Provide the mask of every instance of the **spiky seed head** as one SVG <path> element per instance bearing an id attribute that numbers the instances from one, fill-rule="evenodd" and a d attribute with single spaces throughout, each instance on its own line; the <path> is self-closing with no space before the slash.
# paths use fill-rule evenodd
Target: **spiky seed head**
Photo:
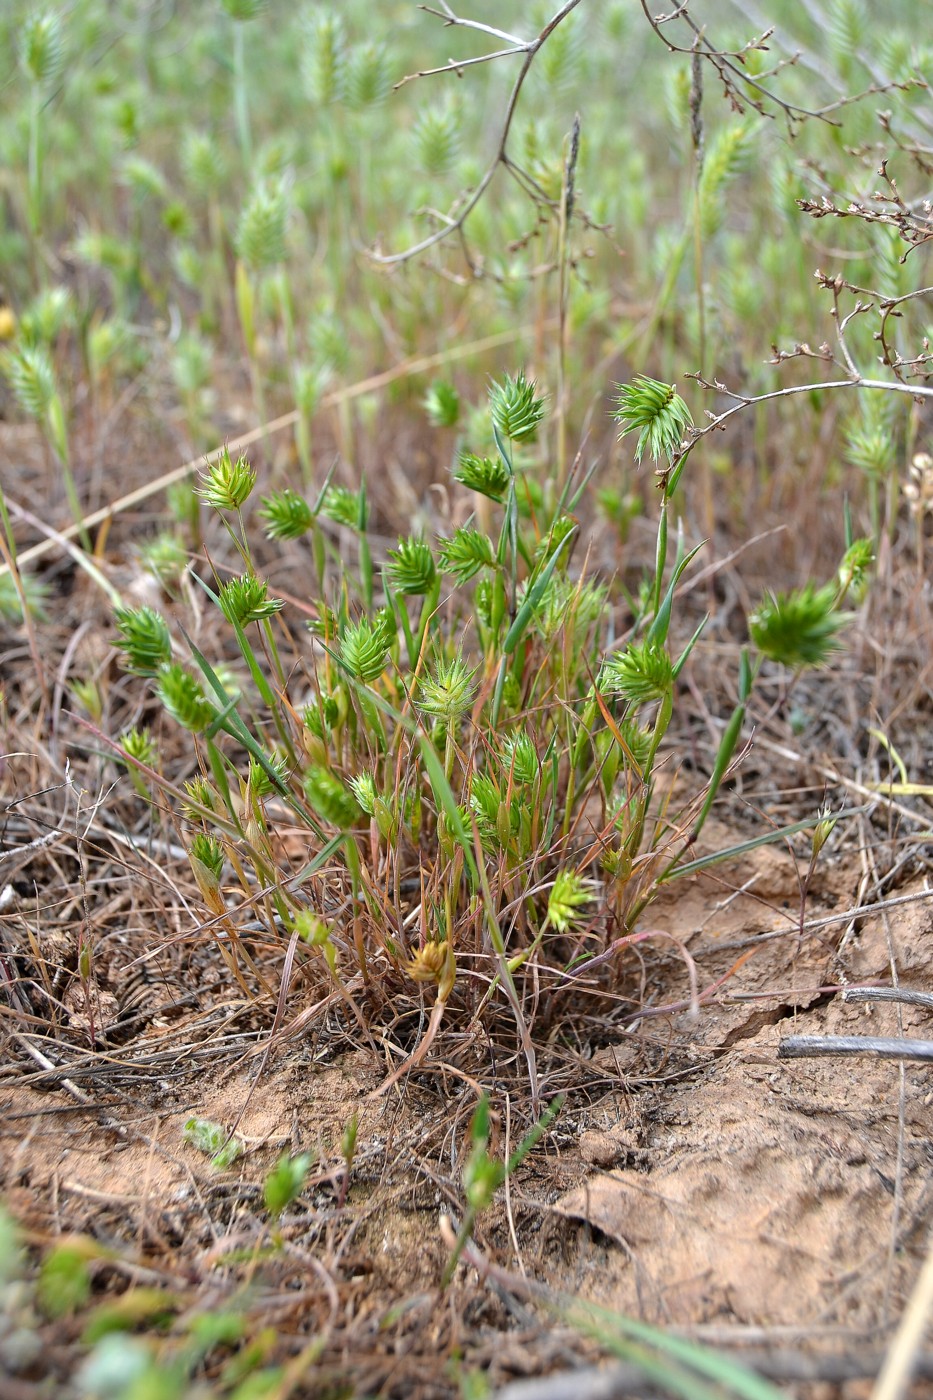
<path id="1" fill-rule="evenodd" d="M 527 731 L 523 730 L 507 738 L 503 747 L 503 770 L 507 777 L 511 775 L 513 785 L 529 786 L 537 780 L 540 772 L 540 764 L 534 742 Z"/>
<path id="2" fill-rule="evenodd" d="M 434 426 L 444 428 L 456 426 L 460 414 L 460 399 L 456 388 L 447 381 L 437 380 L 432 384 L 423 398 L 422 403 L 429 420 Z"/>
<path id="3" fill-rule="evenodd" d="M 280 1157 L 275 1167 L 265 1179 L 263 1195 L 266 1208 L 273 1220 L 278 1221 L 286 1207 L 300 1195 L 304 1182 L 313 1160 L 312 1154 L 307 1152 L 292 1156 L 286 1151 Z"/>
<path id="4" fill-rule="evenodd" d="M 22 409 L 39 422 L 45 417 L 56 395 L 55 375 L 50 355 L 43 345 L 25 345 L 20 348 L 5 352 L 0 360 L 0 365 L 17 401 Z"/>
<path id="5" fill-rule="evenodd" d="M 225 1128 L 220 1124 L 204 1118 L 192 1117 L 186 1121 L 183 1131 L 184 1140 L 206 1154 L 218 1154 L 223 1150 L 226 1159 L 222 1165 L 228 1166 L 240 1152 L 240 1145 L 233 1140 L 227 1144 L 228 1133 Z M 227 1155 L 231 1146 L 236 1149 L 231 1155 Z M 213 1165 L 220 1165 L 215 1157 Z"/>
<path id="6" fill-rule="evenodd" d="M 463 452 L 460 456 L 458 465 L 453 474 L 454 478 L 466 487 L 500 503 L 504 501 L 511 478 L 507 467 L 501 460 L 478 456 L 469 452 Z"/>
<path id="7" fill-rule="evenodd" d="M 358 823 L 360 816 L 360 808 L 355 798 L 338 777 L 326 767 L 316 765 L 311 768 L 305 778 L 304 789 L 308 801 L 317 814 L 325 821 L 341 830 L 348 830 Z"/>
<path id="8" fill-rule="evenodd" d="M 836 605 L 837 591 L 834 583 L 818 588 L 809 583 L 801 588 L 780 594 L 769 593 L 748 620 L 752 641 L 765 656 L 794 669 L 821 666 L 839 649 L 838 632 L 851 620 L 851 614 L 839 610 Z"/>
<path id="9" fill-rule="evenodd" d="M 140 548 L 140 561 L 144 569 L 155 577 L 162 585 L 170 588 L 180 580 L 187 564 L 187 552 L 179 539 L 171 532 L 161 532 Z"/>
<path id="10" fill-rule="evenodd" d="M 415 981 L 421 983 L 439 983 L 443 975 L 449 958 L 449 943 L 445 941 L 429 941 L 417 950 L 405 967 L 407 974 Z"/>
<path id="11" fill-rule="evenodd" d="M 686 404 L 676 391 L 676 387 L 639 375 L 629 385 L 618 385 L 619 393 L 615 400 L 616 408 L 614 415 L 620 427 L 619 439 L 637 429 L 639 435 L 635 453 L 636 462 L 640 462 L 646 449 L 657 463 L 664 457 L 671 461 L 679 450 L 685 434 L 692 425 L 692 417 Z"/>
<path id="12" fill-rule="evenodd" d="M 197 822 L 204 820 L 204 809 L 215 814 L 221 814 L 225 808 L 218 790 L 203 776 L 199 775 L 183 784 L 188 801 L 183 801 L 181 809 L 184 816 L 190 821 Z"/>
<path id="13" fill-rule="evenodd" d="M 196 734 L 207 730 L 215 718 L 215 712 L 209 701 L 199 680 L 178 663 L 164 664 L 159 670 L 156 685 L 158 695 L 169 714 L 183 727 Z"/>
<path id="14" fill-rule="evenodd" d="M 575 517 L 562 513 L 554 519 L 547 533 L 541 539 L 536 547 L 535 554 L 536 562 L 542 563 L 548 560 L 561 549 L 577 527 L 579 523 Z"/>
<path id="15" fill-rule="evenodd" d="M 329 942 L 331 935 L 331 929 L 326 922 L 311 910 L 303 909 L 294 915 L 293 926 L 302 940 L 312 946 L 322 947 Z"/>
<path id="16" fill-rule="evenodd" d="M 667 651 L 657 644 L 646 642 L 633 644 L 604 663 L 597 682 L 600 690 L 615 692 L 634 705 L 640 705 L 660 700 L 669 694 L 673 685 L 673 667 Z"/>
<path id="17" fill-rule="evenodd" d="M 302 722 L 315 737 L 326 740 L 329 736 L 333 725 L 338 722 L 340 711 L 338 703 L 334 697 L 321 693 L 317 696 L 317 703 L 307 706 L 302 713 Z"/>
<path id="18" fill-rule="evenodd" d="M 397 592 L 405 596 L 423 596 L 430 592 L 436 577 L 436 567 L 430 546 L 422 539 L 410 537 L 399 541 L 398 549 L 388 552 L 387 574 Z"/>
<path id="19" fill-rule="evenodd" d="M 212 136 L 205 132 L 189 131 L 184 138 L 181 155 L 182 167 L 187 183 L 201 196 L 208 196 L 217 192 L 223 185 L 226 174 L 226 167 L 220 148 Z"/>
<path id="20" fill-rule="evenodd" d="M 543 639 L 550 640 L 563 630 L 568 636 L 572 636 L 577 644 L 581 645 L 592 627 L 603 617 L 606 607 L 607 589 L 594 581 L 581 581 L 570 578 L 558 571 L 552 575 L 535 611 L 533 622 Z"/>
<path id="21" fill-rule="evenodd" d="M 381 104 L 388 97 L 392 84 L 391 67 L 388 54 L 384 47 L 375 43 L 355 44 L 347 57 L 345 75 L 345 99 L 349 107 L 358 111 Z"/>
<path id="22" fill-rule="evenodd" d="M 863 600 L 868 588 L 870 572 L 875 561 L 875 552 L 872 540 L 868 538 L 860 538 L 853 541 L 844 554 L 837 576 L 839 591 L 839 602 L 850 596 L 857 603 Z"/>
<path id="23" fill-rule="evenodd" d="M 277 783 L 275 783 L 266 768 L 255 757 L 251 757 L 248 768 L 247 781 L 250 790 L 258 799 L 264 799 L 287 786 L 289 774 L 289 761 L 287 755 L 277 750 L 265 754 L 268 765 L 276 775 Z"/>
<path id="24" fill-rule="evenodd" d="M 476 668 L 469 667 L 459 653 L 451 658 L 443 658 L 435 662 L 422 678 L 416 702 L 417 707 L 422 713 L 440 719 L 449 726 L 458 723 L 471 708 L 477 689 L 475 682 Z"/>
<path id="25" fill-rule="evenodd" d="M 471 527 L 461 527 L 450 538 L 440 537 L 439 565 L 443 572 L 452 575 L 459 585 L 463 585 L 485 567 L 493 567 L 495 561 L 492 543 L 486 535 Z"/>
<path id="26" fill-rule="evenodd" d="M 284 261 L 286 229 L 289 207 L 287 188 L 283 180 L 264 182 L 257 186 L 241 212 L 236 238 L 237 253 L 249 269 L 254 272 L 264 271 Z"/>
<path id="27" fill-rule="evenodd" d="M 225 857 L 222 845 L 216 838 L 202 832 L 194 836 L 190 849 L 190 855 L 209 870 L 215 881 L 219 882 L 223 868 Z"/>
<path id="28" fill-rule="evenodd" d="M 347 625 L 340 638 L 338 649 L 341 662 L 352 675 L 365 683 L 372 683 L 379 679 L 386 667 L 388 646 L 385 628 L 381 620 L 375 623 L 364 617 L 357 622 Z"/>
<path id="29" fill-rule="evenodd" d="M 536 382 L 527 380 L 523 370 L 514 377 L 506 374 L 503 379 L 492 383 L 489 392 L 490 410 L 493 421 L 501 435 L 517 443 L 533 439 L 546 410 L 546 399 L 536 394 Z"/>
<path id="30" fill-rule="evenodd" d="M 344 487 L 332 484 L 326 491 L 321 508 L 321 514 L 337 523 L 355 530 L 362 530 L 366 528 L 367 516 L 365 498 L 361 493 L 355 493 Z"/>
<path id="31" fill-rule="evenodd" d="M 350 786 L 359 805 L 367 815 L 373 816 L 377 797 L 377 793 L 374 779 L 371 774 L 365 773 L 356 776 L 350 780 Z"/>
<path id="32" fill-rule="evenodd" d="M 421 110 L 413 128 L 413 140 L 416 157 L 423 171 L 430 176 L 441 176 L 451 169 L 459 155 L 462 131 L 462 112 L 459 102 L 449 97 Z"/>
<path id="33" fill-rule="evenodd" d="M 19 576 L 25 601 L 27 613 L 38 620 L 47 620 L 47 613 L 44 606 L 50 590 L 46 582 L 32 574 L 21 571 Z M 11 573 L 0 575 L 0 618 L 13 625 L 18 625 L 23 619 L 22 601 Z"/>
<path id="34" fill-rule="evenodd" d="M 120 181 L 130 192 L 140 200 L 147 197 L 166 199 L 169 193 L 167 182 L 160 169 L 151 162 L 137 155 L 126 156 L 120 167 Z"/>
<path id="35" fill-rule="evenodd" d="M 626 716 L 617 727 L 624 745 L 623 752 L 625 763 L 630 769 L 633 759 L 639 770 L 644 771 L 649 759 L 653 738 L 652 727 L 639 725 L 634 717 Z M 613 742 L 617 742 L 613 735 Z"/>
<path id="36" fill-rule="evenodd" d="M 75 305 L 73 295 L 67 287 L 55 286 L 42 291 L 24 312 L 20 322 L 20 345 L 39 345 L 52 346 L 64 330 L 75 322 Z"/>
<path id="37" fill-rule="evenodd" d="M 812 840 L 812 856 L 815 861 L 835 827 L 838 818 L 833 815 L 831 806 L 825 804 L 819 809 L 818 819 L 813 831 Z"/>
<path id="38" fill-rule="evenodd" d="M 305 28 L 305 46 L 301 55 L 301 70 L 308 95 L 316 105 L 324 106 L 340 101 L 344 94 L 347 54 L 346 34 L 342 18 L 334 10 L 318 10 L 308 21 Z"/>
<path id="39" fill-rule="evenodd" d="M 314 517 L 310 505 L 289 487 L 262 498 L 262 507 L 258 513 L 260 518 L 265 522 L 265 533 L 269 539 L 291 540 L 299 538 L 312 528 Z"/>
<path id="40" fill-rule="evenodd" d="M 239 510 L 249 497 L 256 483 L 256 473 L 244 456 L 238 457 L 234 463 L 231 458 L 226 445 L 219 458 L 201 476 L 202 484 L 196 494 L 208 504 L 219 510 Z"/>
<path id="41" fill-rule="evenodd" d="M 470 806 L 476 817 L 495 824 L 502 797 L 497 781 L 489 775 L 477 772 L 472 778 L 470 792 Z"/>
<path id="42" fill-rule="evenodd" d="M 565 934 L 579 921 L 581 909 L 592 900 L 592 896 L 583 878 L 573 870 L 561 870 L 556 877 L 548 898 L 547 923 L 561 934 Z"/>
<path id="43" fill-rule="evenodd" d="M 38 85 L 45 85 L 53 82 L 63 68 L 65 56 L 63 29 L 61 15 L 55 10 L 36 11 L 26 18 L 20 27 L 19 48 L 19 60 L 22 71 L 30 81 Z"/>
<path id="44" fill-rule="evenodd" d="M 869 477 L 879 480 L 887 478 L 894 470 L 896 459 L 896 444 L 891 430 L 883 420 L 876 419 L 857 424 L 850 428 L 846 436 L 845 455 L 848 462 Z"/>
<path id="45" fill-rule="evenodd" d="M 155 676 L 162 666 L 170 662 L 172 655 L 171 639 L 167 623 L 161 614 L 147 605 L 133 609 L 123 608 L 116 610 L 115 619 L 120 637 L 117 646 L 124 654 L 124 665 L 131 673 L 142 676 Z"/>
<path id="46" fill-rule="evenodd" d="M 728 184 L 747 166 L 752 153 L 755 127 L 749 120 L 740 120 L 721 127 L 707 148 L 698 185 L 697 194 L 701 230 L 704 240 L 708 240 L 718 231 L 728 211 L 728 204 L 725 195 Z"/>
<path id="47" fill-rule="evenodd" d="M 140 728 L 135 726 L 121 733 L 119 743 L 121 748 L 130 760 L 152 767 L 159 757 L 149 727 Z"/>
<path id="48" fill-rule="evenodd" d="M 230 580 L 221 587 L 218 598 L 220 608 L 227 620 L 244 627 L 247 623 L 265 619 L 280 611 L 284 604 L 282 599 L 268 598 L 268 583 L 253 574 L 246 574 Z"/>

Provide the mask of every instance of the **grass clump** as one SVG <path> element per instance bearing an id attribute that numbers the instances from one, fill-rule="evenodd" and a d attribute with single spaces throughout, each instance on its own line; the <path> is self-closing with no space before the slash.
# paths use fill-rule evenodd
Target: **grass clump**
<path id="1" fill-rule="evenodd" d="M 148 607 L 120 611 L 117 622 L 126 669 L 152 679 L 158 704 L 188 733 L 200 772 L 178 814 L 203 898 L 230 935 L 225 950 L 240 985 L 255 987 L 256 968 L 236 929 L 258 913 L 269 953 L 292 941 L 303 977 L 340 991 L 356 1024 L 369 1026 L 403 1006 L 414 1016 L 402 1068 L 421 1064 L 444 1022 L 523 1044 L 537 1097 L 526 988 L 536 983 L 534 1020 L 545 1030 L 574 995 L 606 1008 L 628 976 L 623 950 L 644 911 L 693 846 L 737 751 L 749 694 L 764 657 L 795 669 L 825 662 L 845 621 L 843 596 L 867 563 L 855 549 L 834 582 L 765 600 L 749 620 L 757 659 L 744 655 L 736 683 L 737 704 L 705 784 L 679 794 L 664 747 L 679 698 L 678 680 L 703 627 L 674 648 L 672 622 L 677 588 L 695 553 L 668 540 L 668 515 L 687 457 L 691 416 L 674 388 L 642 377 L 619 391 L 618 423 L 655 462 L 661 497 L 654 565 L 617 642 L 619 601 L 576 562 L 575 547 L 587 483 L 572 476 L 559 492 L 533 443 L 548 409 L 534 382 L 521 373 L 494 381 L 488 393 L 488 442 L 460 450 L 452 475 L 484 508 L 449 535 L 403 537 L 379 559 L 369 534 L 366 494 L 330 484 L 313 502 L 290 488 L 264 496 L 251 516 L 258 474 L 246 459 L 224 454 L 206 471 L 199 494 L 222 518 L 241 570 L 202 587 L 216 612 L 212 659 L 191 642 L 188 661 L 159 613 Z M 272 541 L 310 546 L 321 590 L 300 600 L 311 619 L 306 643 L 293 633 L 289 609 L 258 570 L 256 529 Z M 327 543 L 336 522 L 357 544 L 355 569 Z M 415 1030 L 423 993 L 434 997 L 427 1030 Z M 146 749 L 123 742 L 124 763 Z"/>

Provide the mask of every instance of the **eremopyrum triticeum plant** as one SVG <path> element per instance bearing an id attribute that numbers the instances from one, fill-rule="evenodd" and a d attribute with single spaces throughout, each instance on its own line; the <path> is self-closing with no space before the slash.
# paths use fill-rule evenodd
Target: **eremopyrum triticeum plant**
<path id="1" fill-rule="evenodd" d="M 620 395 L 621 426 L 640 434 L 640 451 L 654 456 L 664 499 L 654 575 L 623 637 L 613 631 L 611 588 L 579 571 L 575 558 L 581 483 L 545 488 L 528 448 L 545 419 L 547 403 L 521 372 L 491 385 L 486 433 L 464 445 L 453 469 L 453 488 L 477 493 L 487 514 L 436 538 L 413 534 L 373 556 L 366 491 L 327 482 L 312 501 L 290 486 L 264 494 L 249 516 L 257 475 L 249 461 L 222 451 L 201 477 L 200 497 L 221 516 L 240 564 L 200 588 L 239 657 L 235 667 L 173 633 L 156 609 L 124 609 L 116 618 L 126 668 L 150 680 L 160 709 L 191 735 L 201 771 L 187 781 L 178 814 L 202 897 L 224 935 L 221 949 L 241 987 L 265 988 L 237 933 L 228 884 L 233 884 L 278 947 L 287 937 L 324 1003 L 333 987 L 361 1019 L 357 996 L 379 989 L 374 1005 L 433 997 L 424 1033 L 386 1083 L 421 1063 L 448 1019 L 529 1040 L 521 984 L 532 977 L 538 1016 L 556 1016 L 579 975 L 594 976 L 589 993 L 609 996 L 627 974 L 621 948 L 661 886 L 683 869 L 738 751 L 755 674 L 767 660 L 798 667 L 824 663 L 846 618 L 841 605 L 870 569 L 871 550 L 855 540 L 833 582 L 764 601 L 750 621 L 751 643 L 740 661 L 734 705 L 705 785 L 680 799 L 655 780 L 659 759 L 670 740 L 683 671 L 703 626 L 674 646 L 677 588 L 693 556 L 678 535 L 674 560 L 667 561 L 665 511 L 681 473 L 691 417 L 675 389 L 644 380 Z M 271 540 L 324 561 L 302 575 L 309 581 L 299 628 L 254 561 L 253 523 Z M 154 771 L 142 738 L 133 746 L 148 785 Z M 350 531 L 355 556 L 333 546 L 334 531 Z M 408 915 L 401 891 L 417 890 L 417 908 Z M 519 493 L 537 504 L 523 512 Z"/>

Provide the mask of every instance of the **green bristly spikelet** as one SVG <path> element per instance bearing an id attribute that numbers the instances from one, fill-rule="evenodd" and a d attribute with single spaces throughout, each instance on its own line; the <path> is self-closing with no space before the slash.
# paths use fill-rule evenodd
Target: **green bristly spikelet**
<path id="1" fill-rule="evenodd" d="M 839 598 L 839 603 L 849 596 L 856 602 L 861 602 L 868 587 L 870 570 L 875 562 L 875 549 L 872 541 L 867 538 L 860 538 L 853 541 L 843 556 L 837 575 Z"/>
<path id="2" fill-rule="evenodd" d="M 430 592 L 436 577 L 436 566 L 430 546 L 422 539 L 410 538 L 401 540 L 397 549 L 389 552 L 386 572 L 395 590 L 405 596 L 422 596 Z"/>
<path id="3" fill-rule="evenodd" d="M 348 830 L 360 821 L 361 809 L 355 797 L 332 771 L 322 766 L 314 766 L 309 770 L 304 782 L 304 791 L 309 803 L 316 813 L 325 821 L 341 830 Z"/>
<path id="4" fill-rule="evenodd" d="M 124 665 L 131 673 L 141 676 L 154 676 L 163 665 L 171 661 L 172 653 L 171 639 L 167 623 L 160 613 L 147 605 L 135 609 L 121 608 L 116 611 L 115 618 L 120 637 L 118 647 L 124 654 Z"/>
<path id="5" fill-rule="evenodd" d="M 268 496 L 262 496 L 262 510 L 258 512 L 260 521 L 265 521 L 266 539 L 299 539 L 309 531 L 314 523 L 314 512 L 305 500 L 289 487 L 281 491 L 274 491 Z"/>
<path id="6" fill-rule="evenodd" d="M 345 73 L 345 99 L 347 106 L 356 111 L 361 111 L 381 104 L 388 97 L 392 87 L 392 70 L 387 49 L 378 43 L 362 43 L 354 46 L 348 55 Z"/>
<path id="7" fill-rule="evenodd" d="M 199 807 L 221 815 L 224 809 L 224 804 L 217 789 L 202 776 L 199 775 L 183 784 L 188 801 L 182 803 L 181 809 L 184 816 L 192 822 L 198 822 L 204 819 Z"/>
<path id="8" fill-rule="evenodd" d="M 319 10 L 305 23 L 305 47 L 301 56 L 302 75 L 308 95 L 316 105 L 324 106 L 340 101 L 343 96 L 346 72 L 347 46 L 344 25 L 339 13 L 329 10 Z"/>
<path id="9" fill-rule="evenodd" d="M 356 776 L 350 780 L 350 787 L 360 807 L 367 815 L 373 816 L 377 799 L 377 792 L 374 779 L 371 774 L 364 773 Z"/>
<path id="10" fill-rule="evenodd" d="M 336 523 L 355 530 L 366 529 L 365 506 L 361 493 L 353 492 L 343 486 L 331 485 L 326 492 L 320 509 L 322 515 Z M 363 524 L 359 523 L 363 514 Z"/>
<path id="11" fill-rule="evenodd" d="M 201 477 L 202 484 L 196 494 L 208 504 L 219 510 L 239 510 L 249 497 L 256 483 L 256 472 L 242 455 L 234 462 L 225 446 L 220 456 Z"/>
<path id="12" fill-rule="evenodd" d="M 460 456 L 458 465 L 453 473 L 454 479 L 469 489 L 477 492 L 499 503 L 504 501 L 511 478 L 509 470 L 501 460 L 478 456 L 469 452 L 463 452 Z"/>
<path id="13" fill-rule="evenodd" d="M 248 770 L 247 783 L 252 794 L 260 800 L 269 797 L 278 789 L 266 768 L 254 758 L 251 757 Z M 265 755 L 267 763 L 277 777 L 279 790 L 286 788 L 289 774 L 289 761 L 287 755 L 277 752 L 270 752 Z"/>
<path id="14" fill-rule="evenodd" d="M 851 614 L 840 611 L 837 606 L 837 589 L 834 583 L 819 588 L 808 584 L 801 588 L 780 594 L 769 593 L 749 619 L 749 630 L 753 643 L 768 658 L 795 669 L 820 666 L 840 647 L 837 634 L 851 618 Z"/>
<path id="15" fill-rule="evenodd" d="M 421 712 L 453 726 L 470 710 L 477 689 L 474 679 L 477 668 L 470 668 L 458 654 L 452 658 L 437 660 L 422 678 L 415 704 Z"/>
<path id="16" fill-rule="evenodd" d="M 565 934 L 579 922 L 582 908 L 591 901 L 592 896 L 584 880 L 575 872 L 568 869 L 558 872 L 549 895 L 547 914 L 547 924 L 561 934 Z"/>
<path id="17" fill-rule="evenodd" d="M 140 548 L 140 561 L 143 567 L 157 579 L 165 588 L 171 588 L 179 583 L 187 564 L 187 552 L 179 539 L 171 532 L 161 532 Z"/>
<path id="18" fill-rule="evenodd" d="M 207 730 L 213 721 L 215 713 L 198 679 L 178 663 L 164 665 L 160 668 L 156 683 L 157 692 L 168 713 L 183 727 L 194 733 L 202 733 Z"/>
<path id="19" fill-rule="evenodd" d="M 284 600 L 267 597 L 268 584 L 251 573 L 230 580 L 219 589 L 218 603 L 226 619 L 241 626 L 271 617 L 284 606 Z"/>
<path id="20" fill-rule="evenodd" d="M 540 763 L 534 742 L 526 731 L 522 731 L 506 739 L 503 748 L 502 762 L 504 775 L 511 778 L 513 785 L 530 786 L 536 781 L 540 773 Z"/>
<path id="21" fill-rule="evenodd" d="M 453 576 L 458 585 L 463 585 L 484 568 L 494 566 L 495 561 L 492 543 L 486 535 L 470 527 L 461 527 L 449 538 L 443 537 L 439 538 L 439 564 L 442 571 Z"/>
<path id="22" fill-rule="evenodd" d="M 158 760 L 158 753 L 149 728 L 132 727 L 124 732 L 119 739 L 120 747 L 127 756 L 131 763 L 138 763 L 151 768 L 155 766 Z"/>
<path id="23" fill-rule="evenodd" d="M 224 9 L 235 22 L 247 22 L 258 17 L 265 8 L 266 0 L 221 0 Z"/>
<path id="24" fill-rule="evenodd" d="M 366 683 L 372 683 L 381 676 L 387 664 L 388 643 L 386 629 L 381 620 L 375 624 L 365 617 L 358 622 L 347 625 L 340 638 L 338 651 L 341 662 L 354 677 Z"/>
<path id="25" fill-rule="evenodd" d="M 41 579 L 32 574 L 21 572 L 19 576 L 28 615 L 39 621 L 46 621 L 48 616 L 45 607 L 50 591 L 49 586 Z M 0 619 L 17 626 L 23 620 L 22 601 L 11 573 L 0 574 Z"/>
<path id="26" fill-rule="evenodd" d="M 617 693 L 632 704 L 641 705 L 663 699 L 670 693 L 673 685 L 673 667 L 670 657 L 663 648 L 648 642 L 634 644 L 604 663 L 597 682 L 599 690 Z"/>
<path id="27" fill-rule="evenodd" d="M 448 97 L 421 111 L 413 127 L 413 141 L 418 162 L 425 174 L 436 177 L 444 174 L 452 168 L 459 153 L 462 127 L 461 109 L 459 103 Z"/>
<path id="28" fill-rule="evenodd" d="M 422 402 L 425 411 L 431 423 L 437 427 L 452 427 L 456 425 L 460 412 L 460 400 L 456 388 L 446 381 L 438 380 L 431 385 Z"/>
<path id="29" fill-rule="evenodd" d="M 37 421 L 42 421 L 46 416 L 56 393 L 54 368 L 48 352 L 44 346 L 27 344 L 20 349 L 5 352 L 0 360 L 0 365 L 17 401 L 24 411 Z"/>
<path id="30" fill-rule="evenodd" d="M 200 831 L 193 838 L 190 849 L 190 856 L 206 868 L 215 882 L 219 882 L 225 859 L 223 848 L 217 839 Z"/>
<path id="31" fill-rule="evenodd" d="M 253 192 L 241 213 L 236 236 L 237 253 L 251 272 L 262 272 L 284 261 L 286 228 L 288 213 L 288 200 L 286 186 L 281 182 L 260 184 Z"/>
<path id="32" fill-rule="evenodd" d="M 506 374 L 501 381 L 492 382 L 489 392 L 490 412 L 495 425 L 502 436 L 516 442 L 528 441 L 534 438 L 539 424 L 545 415 L 546 401 L 543 396 L 536 395 L 536 382 L 526 380 L 524 371 L 513 377 Z"/>
<path id="33" fill-rule="evenodd" d="M 620 427 L 620 439 L 630 432 L 637 430 L 639 435 L 635 453 L 636 462 L 640 462 L 646 449 L 653 460 L 673 459 L 693 421 L 688 407 L 676 392 L 676 387 L 639 375 L 629 385 L 620 385 L 614 415 Z"/>
<path id="34" fill-rule="evenodd" d="M 18 54 L 21 69 L 29 80 L 38 85 L 48 85 L 60 74 L 65 62 L 64 42 L 61 17 L 54 9 L 30 15 L 20 24 Z"/>

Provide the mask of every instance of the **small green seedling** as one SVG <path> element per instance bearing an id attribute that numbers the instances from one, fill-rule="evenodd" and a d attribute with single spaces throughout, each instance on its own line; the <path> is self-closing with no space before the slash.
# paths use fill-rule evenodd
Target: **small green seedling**
<path id="1" fill-rule="evenodd" d="M 300 1193 L 313 1160 L 312 1153 L 304 1152 L 293 1157 L 285 1152 L 266 1178 L 264 1185 L 264 1199 L 266 1208 L 276 1224 L 286 1208 Z"/>
<path id="2" fill-rule="evenodd" d="M 192 1116 L 186 1121 L 183 1132 L 184 1139 L 201 1152 L 211 1157 L 211 1165 L 218 1170 L 223 1170 L 229 1167 L 241 1153 L 242 1148 L 238 1140 L 231 1136 L 222 1125 L 207 1119 Z"/>
<path id="3" fill-rule="evenodd" d="M 472 1147 L 463 1171 L 463 1183 L 467 1206 L 452 1252 L 442 1276 L 442 1287 L 446 1287 L 451 1280 L 460 1257 L 471 1235 L 477 1216 L 491 1204 L 497 1190 L 537 1143 L 557 1117 L 564 1103 L 565 1095 L 561 1094 L 554 1099 L 528 1133 L 506 1164 L 489 1155 L 489 1097 L 484 1093 L 477 1106 L 471 1126 Z"/>

